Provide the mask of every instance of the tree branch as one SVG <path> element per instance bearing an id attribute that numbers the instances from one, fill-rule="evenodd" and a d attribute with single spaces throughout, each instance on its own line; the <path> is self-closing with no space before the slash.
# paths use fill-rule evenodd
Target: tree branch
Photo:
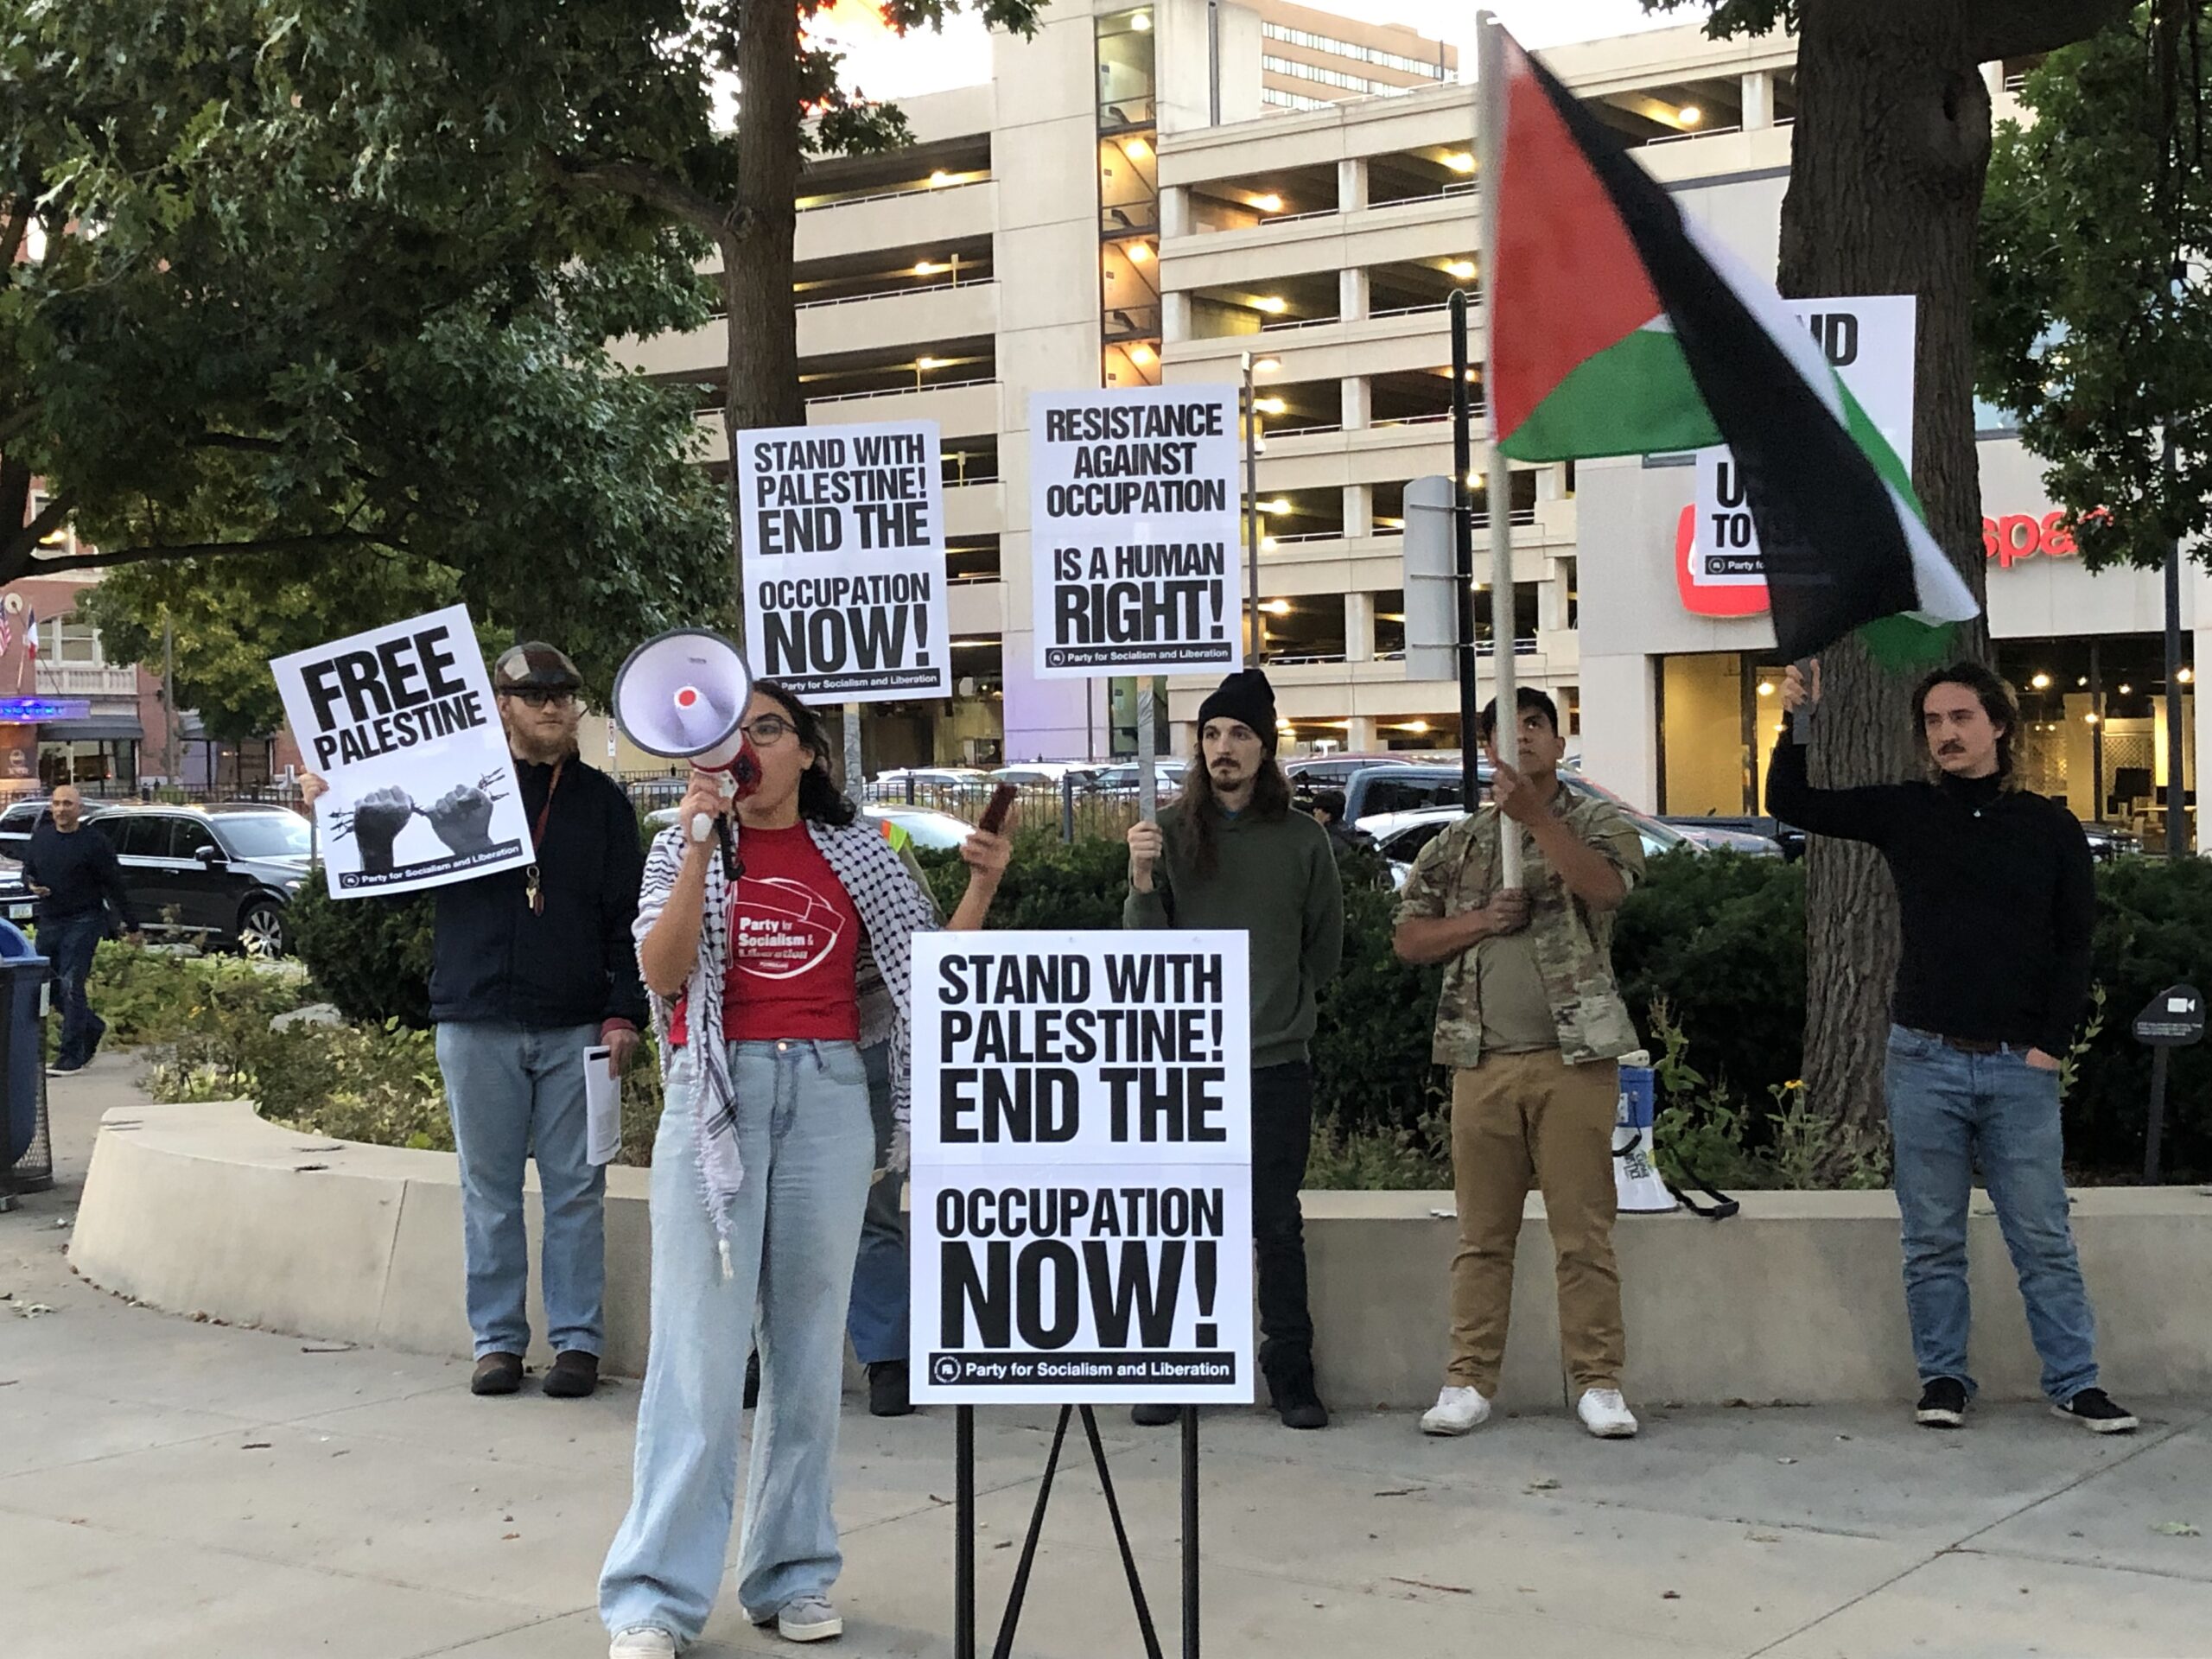
<path id="1" fill-rule="evenodd" d="M 27 235 L 33 212 L 32 203 L 25 198 L 11 196 L 6 200 L 3 211 L 0 211 L 0 270 L 12 266 Z"/>
<path id="2" fill-rule="evenodd" d="M 65 523 L 74 510 L 75 503 L 72 498 L 63 495 L 50 499 L 45 508 L 29 520 L 20 535 L 35 544 Z"/>
<path id="3" fill-rule="evenodd" d="M 404 544 L 389 535 L 364 531 L 341 531 L 232 542 L 136 547 L 118 550 L 85 550 L 77 553 L 30 560 L 20 575 L 34 576 L 78 569 L 105 568 L 130 563 L 248 554 L 310 553 L 346 548 L 390 547 L 404 552 Z"/>
<path id="4" fill-rule="evenodd" d="M 2079 42 L 2127 16 L 2133 0 L 1968 0 L 1967 35 L 1973 62 L 1984 63 L 2028 56 Z"/>
<path id="5" fill-rule="evenodd" d="M 566 183 L 613 191 L 635 198 L 699 229 L 718 240 L 731 233 L 734 213 L 718 202 L 652 167 L 636 162 L 617 162 L 583 166 L 558 157 L 553 162 L 557 175 Z"/>

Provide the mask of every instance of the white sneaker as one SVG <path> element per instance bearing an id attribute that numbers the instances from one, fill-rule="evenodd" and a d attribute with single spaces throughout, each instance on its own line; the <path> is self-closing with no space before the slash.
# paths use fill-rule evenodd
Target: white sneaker
<path id="1" fill-rule="evenodd" d="M 1608 1439 L 1633 1438 L 1638 1432 L 1638 1423 L 1626 1406 L 1622 1394 L 1618 1390 L 1592 1389 L 1583 1393 L 1576 1409 L 1585 1428 L 1594 1437 Z"/>
<path id="2" fill-rule="evenodd" d="M 798 1597 L 779 1611 L 773 1624 L 776 1630 L 785 1639 L 796 1643 L 810 1643 L 832 1639 L 842 1635 L 843 1629 L 842 1618 L 827 1599 L 817 1594 Z"/>
<path id="3" fill-rule="evenodd" d="M 609 1649 L 609 1659 L 672 1659 L 678 1650 L 673 1633 L 659 1627 L 639 1626 L 628 1628 L 614 1635 Z"/>
<path id="4" fill-rule="evenodd" d="M 1432 1436 L 1462 1436 L 1485 1422 L 1491 1413 L 1491 1402 L 1472 1387 L 1443 1387 L 1433 1407 L 1421 1419 L 1421 1432 Z"/>

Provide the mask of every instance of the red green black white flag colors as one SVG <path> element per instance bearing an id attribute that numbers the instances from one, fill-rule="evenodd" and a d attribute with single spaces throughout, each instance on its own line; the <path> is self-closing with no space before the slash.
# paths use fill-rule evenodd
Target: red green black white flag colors
<path id="1" fill-rule="evenodd" d="M 1492 311 L 1487 388 L 1500 447 L 1506 456 L 1541 461 L 1730 446 L 1759 538 L 1779 652 L 1789 659 L 1806 657 L 1859 628 L 1878 656 L 1896 664 L 1940 658 L 1953 624 L 1977 614 L 1969 589 L 1926 530 L 1907 468 L 1773 290 L 1685 219 L 1674 200 L 1554 77 L 1504 37 L 1500 154 L 1484 157 L 1484 189 L 1497 191 L 1497 241 L 1484 281 Z"/>

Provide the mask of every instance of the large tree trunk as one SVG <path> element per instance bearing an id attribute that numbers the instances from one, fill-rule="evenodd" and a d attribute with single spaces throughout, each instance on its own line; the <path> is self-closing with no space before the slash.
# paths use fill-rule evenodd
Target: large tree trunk
<path id="1" fill-rule="evenodd" d="M 1793 166 L 1782 222 L 1779 284 L 1784 295 L 1802 297 L 1912 293 L 1919 302 L 1912 472 L 1931 530 L 1979 598 L 1985 593 L 1979 486 L 1971 399 L 1974 371 L 1969 312 L 1978 216 L 1991 143 L 1990 99 L 1974 58 L 1969 0 L 1806 0 L 1802 13 Z M 1815 837 L 1808 855 L 1806 1084 L 1817 1108 L 1866 1126 L 1881 1122 L 1885 1036 L 1897 952 L 1896 899 L 1878 855 L 1857 844 Z M 1911 776 L 1923 752 L 1909 712 L 1910 682 L 1872 664 L 1854 640 L 1828 652 L 1822 661 L 1824 696 L 1809 758 L 1815 784 L 1836 787 Z M 1978 620 L 1961 642 L 1959 655 L 1986 656 L 1986 627 Z"/>
<path id="2" fill-rule="evenodd" d="M 733 587 L 741 628 L 743 611 L 742 539 L 735 472 L 737 434 L 743 429 L 804 423 L 806 410 L 799 389 L 793 289 L 796 200 L 802 169 L 798 18 L 788 0 L 744 0 L 739 46 L 738 202 L 719 238 L 727 334 L 725 423 L 732 463 L 728 499 L 731 516 Z"/>

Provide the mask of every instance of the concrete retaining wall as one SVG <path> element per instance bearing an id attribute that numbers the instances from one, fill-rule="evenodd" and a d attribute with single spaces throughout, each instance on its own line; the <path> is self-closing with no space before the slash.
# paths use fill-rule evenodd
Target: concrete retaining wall
<path id="1" fill-rule="evenodd" d="M 461 1302 L 460 1193 L 451 1155 L 321 1141 L 263 1122 L 244 1102 L 113 1110 L 103 1122 L 70 1250 L 73 1264 L 93 1283 L 170 1311 L 323 1338 L 465 1356 L 471 1347 Z M 1624 1274 L 1630 1398 L 1649 1403 L 1896 1402 L 1915 1389 L 1899 1280 L 1897 1211 L 1889 1193 L 1745 1194 L 1742 1216 L 1717 1224 L 1683 1216 L 1623 1218 L 1615 1234 Z M 1306 1198 L 1318 1364 L 1326 1397 L 1344 1408 L 1427 1406 L 1439 1384 L 1447 1320 L 1446 1280 L 1455 1238 L 1448 1194 L 1318 1192 Z M 2212 1380 L 2212 1196 L 2195 1188 L 2086 1189 L 2075 1196 L 2075 1225 L 2098 1317 L 2104 1374 L 2121 1395 L 2197 1394 Z M 1975 1194 L 1972 1239 L 1975 1368 L 1986 1394 L 2033 1398 L 2037 1375 L 2009 1262 L 1986 1197 Z M 1540 1200 L 1532 1198 L 1522 1236 L 1503 1401 L 1532 1407 L 1563 1399 L 1548 1238 Z M 647 1339 L 650 1250 L 646 1171 L 610 1170 L 607 1230 L 609 1369 L 642 1371 Z"/>

